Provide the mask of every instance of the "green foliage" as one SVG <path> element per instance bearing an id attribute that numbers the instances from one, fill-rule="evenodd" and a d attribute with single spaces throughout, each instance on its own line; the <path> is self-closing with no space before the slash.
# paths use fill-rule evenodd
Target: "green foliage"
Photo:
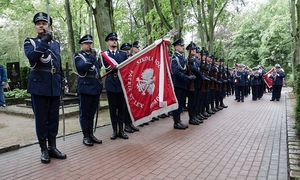
<path id="1" fill-rule="evenodd" d="M 15 89 L 12 91 L 4 92 L 5 98 L 23 98 L 30 97 L 30 94 L 26 92 L 28 91 L 26 90 L 24 90 L 16 88 L 17 89 Z"/>
<path id="2" fill-rule="evenodd" d="M 296 120 L 294 128 L 297 134 L 300 135 L 300 95 L 299 97 L 300 89 L 300 65 L 298 65 L 294 68 L 296 68 L 296 72 L 297 72 L 295 80 L 295 94 L 297 95 L 295 109 L 294 108 L 295 116 L 295 122 Z"/>
<path id="3" fill-rule="evenodd" d="M 281 64 L 287 74 L 290 72 L 286 70 L 287 64 L 287 60 L 291 58 L 290 53 L 291 41 L 289 25 L 290 24 L 289 9 L 288 1 L 279 1 L 271 0 L 255 8 L 249 8 L 249 10 L 239 16 L 236 16 L 235 21 L 241 22 L 234 33 L 232 39 L 232 46 L 230 50 L 230 59 L 236 59 L 238 63 L 242 63 L 247 65 L 251 67 L 256 66 L 260 64 L 266 67 L 273 66 L 277 63 Z M 274 59 L 270 59 L 272 54 L 274 54 Z M 281 54 L 285 55 L 284 59 L 281 58 Z"/>
<path id="4" fill-rule="evenodd" d="M 30 71 L 30 68 L 26 66 L 24 67 L 20 67 L 20 80 L 21 78 L 20 87 L 22 89 L 27 89 L 27 85 Z"/>

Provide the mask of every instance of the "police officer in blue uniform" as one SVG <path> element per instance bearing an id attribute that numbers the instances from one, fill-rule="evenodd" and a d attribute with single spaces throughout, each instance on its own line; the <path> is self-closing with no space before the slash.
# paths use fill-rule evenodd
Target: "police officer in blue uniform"
<path id="1" fill-rule="evenodd" d="M 113 129 L 113 133 L 110 138 L 113 140 L 117 138 L 118 135 L 124 139 L 128 139 L 128 138 L 127 134 L 125 134 L 123 125 L 126 112 L 125 101 L 124 95 L 119 78 L 117 73 L 118 69 L 117 66 L 112 67 L 109 64 L 105 59 L 106 58 L 102 57 L 103 61 L 103 65 L 105 66 L 107 72 L 111 72 L 110 73 L 106 78 L 105 83 L 106 88 L 109 107 L 110 115 L 111 120 Z M 118 64 L 119 64 L 126 60 L 128 57 L 126 53 L 122 51 L 117 50 L 118 38 L 117 34 L 113 32 L 107 35 L 105 39 L 107 43 L 109 49 L 107 50 L 106 51 L 109 57 L 113 58 Z M 119 132 L 118 134 L 117 127 L 119 127 Z"/>
<path id="2" fill-rule="evenodd" d="M 182 108 L 184 107 L 185 103 L 186 96 L 188 91 L 188 82 L 196 79 L 196 75 L 188 75 L 186 74 L 187 70 L 187 61 L 183 55 L 184 51 L 184 42 L 182 38 L 178 38 L 172 45 L 174 46 L 175 52 L 171 60 L 171 70 L 172 74 L 171 74 L 175 92 L 176 97 L 178 101 L 179 106 L 178 109 L 177 109 L 172 112 L 174 123 L 174 128 L 177 129 L 185 130 L 189 126 L 183 124 L 180 118 L 180 114 L 182 113 Z"/>
<path id="3" fill-rule="evenodd" d="M 248 77 L 248 75 L 247 71 L 244 70 L 244 66 L 243 64 L 239 64 L 238 69 L 235 73 L 234 76 L 236 84 L 236 92 L 237 102 L 244 102 L 244 88 L 245 88 Z"/>
<path id="4" fill-rule="evenodd" d="M 254 67 L 252 70 L 252 73 L 251 73 L 249 78 L 251 87 L 252 96 L 252 100 L 255 101 L 258 99 L 259 92 L 260 80 L 262 75 L 259 71 L 258 73 L 259 68 L 258 67 Z"/>
<path id="5" fill-rule="evenodd" d="M 64 84 L 64 75 L 62 71 L 60 52 L 60 44 L 54 40 L 51 32 L 49 32 L 52 20 L 46 13 L 40 12 L 35 15 L 33 19 L 38 36 L 34 38 L 26 38 L 24 42 L 24 50 L 31 67 L 28 83 L 28 91 L 31 95 L 32 107 L 34 113 L 35 119 L 36 134 L 38 139 L 41 150 L 41 163 L 50 163 L 50 157 L 61 159 L 66 159 L 66 154 L 61 153 L 56 147 L 56 137 L 58 132 L 59 120 L 59 115 L 60 97 Z M 48 141 L 48 148 L 47 145 L 47 139 Z"/>
<path id="6" fill-rule="evenodd" d="M 137 54 L 140 50 L 140 45 L 139 41 L 135 41 L 134 43 L 133 41 L 132 48 L 132 55 L 133 55 Z"/>
<path id="7" fill-rule="evenodd" d="M 201 80 L 205 80 L 206 79 L 200 71 L 200 61 L 195 57 L 197 52 L 197 47 L 195 43 L 191 42 L 186 48 L 186 49 L 189 53 L 188 62 L 188 69 L 192 69 L 188 71 L 188 75 L 195 75 L 196 77 L 195 81 L 190 81 L 188 95 L 188 103 L 187 107 L 189 116 L 189 124 L 196 125 L 200 125 L 198 124 L 203 123 L 203 119 L 202 118 L 198 119 L 197 116 L 198 98 L 200 96 L 199 91 L 200 93 Z"/>
<path id="8" fill-rule="evenodd" d="M 77 83 L 77 90 L 79 101 L 80 111 L 80 115 L 79 119 L 81 127 L 83 134 L 83 144 L 89 146 L 93 146 L 94 143 L 100 144 L 103 142 L 96 138 L 93 134 L 94 115 L 98 109 L 99 101 L 103 86 L 102 83 L 102 79 L 100 75 L 101 64 L 96 57 L 96 50 L 92 49 L 93 37 L 90 35 L 85 35 L 80 39 L 78 43 L 80 44 L 81 50 L 80 52 L 74 54 L 73 58 L 74 68 L 78 76 Z"/>
<path id="9" fill-rule="evenodd" d="M 276 101 L 280 101 L 281 96 L 281 92 L 283 84 L 283 78 L 285 77 L 285 73 L 284 72 L 279 64 L 276 64 L 274 68 L 274 70 L 272 74 L 268 77 L 272 79 L 272 97 L 270 101 L 274 101 L 276 98 Z"/>

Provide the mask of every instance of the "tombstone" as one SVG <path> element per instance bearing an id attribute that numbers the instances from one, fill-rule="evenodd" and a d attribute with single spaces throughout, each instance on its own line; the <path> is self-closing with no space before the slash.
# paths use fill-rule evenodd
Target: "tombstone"
<path id="1" fill-rule="evenodd" d="M 7 79 L 10 79 L 9 85 L 11 90 L 15 89 L 16 88 L 20 88 L 20 67 L 19 62 L 10 62 L 12 63 L 7 63 Z"/>
<path id="2" fill-rule="evenodd" d="M 67 81 L 68 83 L 69 93 L 76 93 L 77 91 L 76 92 L 77 84 L 77 77 L 78 77 L 75 73 L 71 73 L 71 75 L 67 77 Z"/>

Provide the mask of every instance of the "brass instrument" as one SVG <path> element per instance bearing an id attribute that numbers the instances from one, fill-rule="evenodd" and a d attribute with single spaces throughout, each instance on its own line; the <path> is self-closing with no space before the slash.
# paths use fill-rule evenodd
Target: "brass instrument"
<path id="1" fill-rule="evenodd" d="M 272 73 L 273 81 L 275 81 L 277 76 L 278 76 L 278 74 L 275 68 L 274 67 L 274 71 Z"/>

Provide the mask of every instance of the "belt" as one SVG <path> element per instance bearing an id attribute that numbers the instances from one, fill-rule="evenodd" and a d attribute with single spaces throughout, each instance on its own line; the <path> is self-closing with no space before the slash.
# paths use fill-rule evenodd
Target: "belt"
<path id="1" fill-rule="evenodd" d="M 84 77 L 89 77 L 99 79 L 100 78 L 99 74 L 94 74 L 96 75 L 87 75 Z"/>
<path id="2" fill-rule="evenodd" d="M 58 70 L 55 68 L 49 68 L 51 69 L 47 68 L 34 68 L 30 70 L 33 71 L 37 71 L 50 72 L 52 74 L 59 74 L 60 72 L 60 70 Z"/>
<path id="3" fill-rule="evenodd" d="M 111 73 L 107 76 L 112 76 L 117 77 L 117 73 Z"/>

